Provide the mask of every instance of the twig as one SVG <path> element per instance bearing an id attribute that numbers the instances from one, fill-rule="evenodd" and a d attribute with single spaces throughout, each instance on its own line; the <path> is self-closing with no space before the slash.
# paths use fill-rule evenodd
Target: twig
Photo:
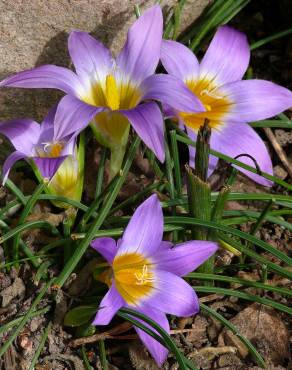
<path id="1" fill-rule="evenodd" d="M 95 342 L 106 339 L 110 339 L 114 338 L 117 339 L 115 336 L 119 334 L 123 333 L 129 330 L 132 326 L 132 325 L 127 322 L 125 322 L 112 328 L 107 331 L 90 336 L 81 338 L 79 338 L 70 342 L 70 346 L 73 347 L 81 346 L 82 345 Z"/>
<path id="2" fill-rule="evenodd" d="M 85 344 L 93 343 L 99 341 L 107 339 L 123 340 L 136 339 L 137 335 L 136 334 L 124 335 L 123 336 L 117 335 L 129 330 L 132 326 L 132 325 L 127 322 L 122 323 L 122 324 L 102 333 L 99 333 L 91 336 L 79 338 L 74 340 L 70 342 L 70 346 L 72 347 L 76 347 L 81 346 Z M 183 333 L 188 333 L 193 331 L 195 329 L 173 329 L 175 330 L 170 330 L 170 334 L 173 335 Z"/>
<path id="3" fill-rule="evenodd" d="M 202 297 L 199 299 L 200 303 L 204 303 L 220 299 L 222 299 L 222 296 L 221 296 L 217 294 L 210 294 L 210 295 L 203 297 Z"/>
<path id="4" fill-rule="evenodd" d="M 190 358 L 198 356 L 199 354 L 203 354 L 210 360 L 219 355 L 229 353 L 235 353 L 237 352 L 237 348 L 233 346 L 223 346 L 221 347 L 208 347 L 197 350 L 188 354 L 188 358 L 189 356 Z"/>
<path id="5" fill-rule="evenodd" d="M 266 127 L 262 129 L 264 129 L 265 133 L 270 141 L 279 158 L 284 166 L 288 172 L 290 177 L 292 178 L 292 167 L 289 162 L 285 153 L 281 146 L 278 142 L 274 134 L 270 128 Z"/>
<path id="6" fill-rule="evenodd" d="M 189 329 L 174 329 L 170 330 L 170 334 L 172 335 L 181 334 L 193 332 L 195 329 L 196 328 L 191 328 Z"/>
<path id="7" fill-rule="evenodd" d="M 91 336 L 80 338 L 77 339 L 72 341 L 69 345 L 72 347 L 78 347 L 86 344 L 90 344 L 96 342 L 105 342 L 103 341 L 107 339 L 120 340 L 129 340 L 136 339 L 139 337 L 135 334 L 127 335 L 109 335 L 107 331 L 103 333 L 97 334 Z"/>

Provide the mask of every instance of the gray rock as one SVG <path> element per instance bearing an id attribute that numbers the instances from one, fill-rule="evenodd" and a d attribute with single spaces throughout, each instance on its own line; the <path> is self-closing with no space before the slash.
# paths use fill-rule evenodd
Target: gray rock
<path id="1" fill-rule="evenodd" d="M 133 10 L 135 4 L 139 3 L 142 11 L 155 3 L 155 0 L 144 0 L 140 1 L 130 0 L 52 0 L 48 1 L 42 0 L 25 1 L 21 0 L 1 0 L 0 5 L 0 79 L 19 71 L 40 65 L 50 63 L 67 67 L 71 65 L 67 49 L 67 39 L 69 31 L 76 29 L 87 31 L 103 42 L 116 53 L 123 45 L 128 27 L 136 20 Z M 24 117 L 30 117 L 40 121 L 51 106 L 63 95 L 59 92 L 54 90 L 32 90 L 12 88 L 5 88 L 0 90 L 0 103 L 1 109 L 0 120 Z M 181 25 L 184 29 L 197 18 L 210 0 L 187 0 L 182 17 Z M 178 2 L 175 0 L 162 0 L 161 4 L 165 13 L 170 7 Z"/>

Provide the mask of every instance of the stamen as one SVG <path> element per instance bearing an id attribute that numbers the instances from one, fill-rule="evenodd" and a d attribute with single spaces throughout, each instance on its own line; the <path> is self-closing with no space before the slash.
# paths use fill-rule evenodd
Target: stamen
<path id="1" fill-rule="evenodd" d="M 216 95 L 214 92 L 216 89 L 217 88 L 213 89 L 210 91 L 207 89 L 203 89 L 200 93 L 201 97 L 202 96 L 206 95 L 215 99 L 223 99 L 223 97 L 219 95 Z"/>
<path id="2" fill-rule="evenodd" d="M 51 149 L 51 153 L 50 153 L 52 157 L 56 157 L 60 156 L 61 152 L 63 148 L 63 145 L 60 143 L 54 143 L 53 145 L 52 143 Z"/>
<path id="3" fill-rule="evenodd" d="M 146 283 L 150 283 L 154 281 L 154 279 L 153 278 L 148 276 L 148 267 L 147 265 L 143 265 L 142 272 L 139 272 L 134 274 L 137 280 L 135 283 L 137 285 L 145 285 Z"/>
<path id="4" fill-rule="evenodd" d="M 40 156 L 55 157 L 61 156 L 60 155 L 63 149 L 64 145 L 62 142 L 43 142 L 42 145 L 44 145 L 43 150 L 43 154 L 42 156 L 40 152 Z"/>
<path id="5" fill-rule="evenodd" d="M 120 66 L 118 65 L 115 59 L 116 58 L 111 58 L 110 63 L 111 63 L 111 67 L 110 69 L 113 73 L 120 70 Z"/>
<path id="6" fill-rule="evenodd" d="M 48 149 L 51 145 L 51 143 L 49 142 L 45 142 L 41 144 L 45 146 L 44 147 L 43 149 L 45 153 L 48 153 Z"/>

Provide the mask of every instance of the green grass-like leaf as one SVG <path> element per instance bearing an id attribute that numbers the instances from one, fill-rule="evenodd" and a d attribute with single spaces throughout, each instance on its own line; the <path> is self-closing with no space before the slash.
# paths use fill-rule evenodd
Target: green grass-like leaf
<path id="1" fill-rule="evenodd" d="M 31 362 L 30 366 L 28 370 L 34 370 L 36 364 L 43 349 L 45 345 L 45 343 L 50 332 L 52 324 L 52 322 L 49 322 L 49 323 L 44 331 L 42 335 L 41 340 L 37 349 L 31 361 Z"/>
<path id="2" fill-rule="evenodd" d="M 222 287 L 201 286 L 197 286 L 193 288 L 197 291 L 195 292 L 210 293 L 214 293 L 220 295 L 224 295 L 237 297 L 246 300 L 255 302 L 269 306 L 285 313 L 292 315 L 292 308 L 286 306 L 273 300 L 262 297 L 256 295 L 252 295 L 248 293 L 231 289 L 221 288 Z"/>
<path id="3" fill-rule="evenodd" d="M 264 284 L 260 282 L 243 279 L 235 277 L 219 275 L 215 274 L 211 274 L 199 273 L 195 272 L 193 273 L 189 273 L 185 278 L 189 278 L 201 280 L 212 280 L 226 282 L 234 284 L 239 284 L 250 287 L 253 287 L 264 290 L 278 293 L 284 296 L 292 296 L 292 290 L 275 286 Z"/>
<path id="4" fill-rule="evenodd" d="M 292 259 L 282 252 L 261 240 L 247 233 L 241 231 L 237 229 L 233 228 L 217 223 L 209 221 L 203 221 L 198 219 L 187 217 L 174 217 L 170 216 L 165 218 L 165 223 L 176 224 L 205 226 L 212 229 L 216 229 L 233 235 L 248 241 L 270 253 L 275 256 L 280 260 L 286 263 L 287 265 L 292 266 Z"/>
<path id="5" fill-rule="evenodd" d="M 189 367 L 186 364 L 186 360 L 175 344 L 174 342 L 167 332 L 155 322 L 151 319 L 144 315 L 129 308 L 125 309 L 125 308 L 118 311 L 117 315 L 130 322 L 144 331 L 155 339 L 171 351 L 175 356 L 180 368 L 185 370 Z M 141 319 L 150 326 L 157 331 L 159 335 L 158 335 L 146 326 L 139 321 L 135 319 L 135 317 Z M 191 369 L 198 370 L 194 365 Z"/>

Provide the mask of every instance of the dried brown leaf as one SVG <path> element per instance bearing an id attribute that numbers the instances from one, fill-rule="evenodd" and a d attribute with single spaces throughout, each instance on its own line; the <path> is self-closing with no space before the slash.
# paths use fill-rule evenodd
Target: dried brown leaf
<path id="1" fill-rule="evenodd" d="M 270 359 L 277 365 L 283 364 L 289 357 L 289 333 L 284 323 L 275 310 L 263 306 L 258 304 L 253 304 L 238 313 L 230 322 L 238 329 L 238 331 L 252 342 L 265 359 Z M 218 341 L 227 345 L 233 345 L 237 347 L 241 357 L 244 358 L 249 354 L 248 350 L 239 339 L 236 335 L 225 329 L 224 329 L 220 335 Z"/>

